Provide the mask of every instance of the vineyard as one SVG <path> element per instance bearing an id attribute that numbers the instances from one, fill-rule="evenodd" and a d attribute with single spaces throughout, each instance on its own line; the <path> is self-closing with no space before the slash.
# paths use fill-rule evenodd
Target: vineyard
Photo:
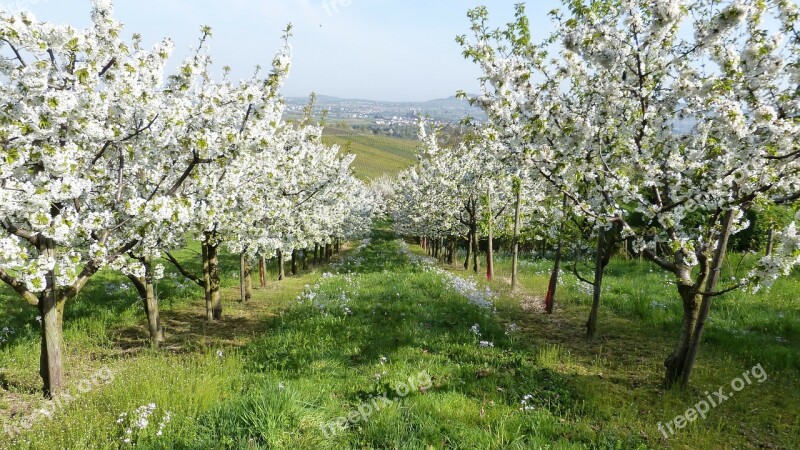
<path id="1" fill-rule="evenodd" d="M 377 135 L 370 135 L 332 128 L 326 128 L 323 134 L 323 142 L 329 145 L 338 145 L 344 153 L 353 153 L 356 157 L 353 163 L 353 168 L 357 176 L 366 180 L 374 180 L 384 174 L 394 175 L 414 164 L 416 160 L 417 149 L 419 142 L 410 140 Z"/>

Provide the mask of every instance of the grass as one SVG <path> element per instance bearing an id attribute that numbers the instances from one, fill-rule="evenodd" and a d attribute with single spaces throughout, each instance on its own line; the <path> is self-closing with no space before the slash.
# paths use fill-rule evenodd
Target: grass
<path id="1" fill-rule="evenodd" d="M 255 291 L 255 300 L 245 305 L 237 302 L 236 257 L 223 256 L 225 315 L 220 323 L 206 324 L 200 291 L 169 275 L 159 285 L 168 342 L 158 351 L 147 348 L 143 314 L 132 289 L 123 289 L 124 279 L 104 272 L 66 312 L 67 380 L 74 398 L 55 407 L 37 399 L 37 337 L 35 312 L 1 288 L 4 325 L 16 330 L 0 348 L 0 372 L 3 383 L 0 416 L 14 424 L 42 406 L 54 411 L 51 419 L 41 417 L 18 437 L 0 436 L 1 448 L 127 448 L 126 438 L 140 448 L 166 449 L 247 448 L 486 448 L 623 449 L 634 448 L 793 448 L 800 438 L 798 359 L 798 289 L 796 277 L 777 283 L 770 292 L 721 298 L 717 301 L 691 389 L 666 391 L 661 388 L 662 362 L 674 342 L 679 318 L 673 289 L 659 271 L 636 261 L 615 260 L 609 270 L 600 321 L 600 337 L 588 343 L 582 335 L 589 297 L 571 276 L 565 276 L 559 291 L 556 315 L 546 316 L 539 311 L 550 262 L 528 258 L 523 266 L 521 292 L 511 294 L 507 281 L 509 260 L 499 257 L 497 278 L 488 285 L 496 294 L 496 313 L 476 306 L 459 293 L 444 270 L 418 261 L 385 227 L 378 227 L 369 244 L 350 249 L 334 263 Z M 707 415 L 665 440 L 658 427 L 759 362 L 769 376 L 764 383 L 753 383 Z M 196 248 L 188 248 L 177 257 L 196 268 Z M 452 274 L 467 278 L 469 273 L 445 267 Z M 148 426 L 138 427 L 135 420 L 144 417 Z"/>
<path id="2" fill-rule="evenodd" d="M 591 300 L 590 291 L 569 273 L 562 274 L 556 301 L 556 313 L 551 317 L 541 314 L 552 262 L 545 259 L 528 258 L 522 263 L 519 292 L 510 292 L 510 258 L 501 254 L 496 260 L 496 279 L 488 284 L 481 276 L 481 282 L 502 293 L 499 309 L 500 317 L 522 325 L 523 340 L 547 349 L 543 363 L 572 378 L 576 395 L 583 400 L 588 415 L 596 417 L 595 429 L 617 429 L 643 438 L 642 442 L 653 448 L 793 448 L 800 439 L 800 397 L 786 394 L 800 390 L 800 311 L 800 275 L 778 280 L 771 289 L 752 294 L 740 291 L 715 300 L 691 386 L 685 390 L 663 390 L 660 385 L 663 375 L 663 361 L 671 351 L 677 338 L 682 311 L 672 279 L 654 265 L 634 260 L 614 259 L 608 268 L 604 286 L 597 339 L 588 342 L 584 336 Z M 750 385 L 730 400 L 711 411 L 707 418 L 665 439 L 657 428 L 659 422 L 666 423 L 724 385 L 728 393 L 730 382 L 759 363 L 768 375 L 767 381 Z M 723 280 L 741 274 L 738 255 L 724 267 Z"/>
<path id="3" fill-rule="evenodd" d="M 362 134 L 350 131 L 330 128 L 326 128 L 323 138 L 324 142 L 329 145 L 339 145 L 343 151 L 355 154 L 356 158 L 353 164 L 354 171 L 359 178 L 366 180 L 372 180 L 385 174 L 393 176 L 412 165 L 416 162 L 416 154 L 419 143 L 414 140 L 395 138 L 386 136 Z"/>

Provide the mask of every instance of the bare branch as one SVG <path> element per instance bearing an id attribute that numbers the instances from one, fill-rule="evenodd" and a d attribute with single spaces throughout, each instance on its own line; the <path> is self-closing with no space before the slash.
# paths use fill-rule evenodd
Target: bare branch
<path id="1" fill-rule="evenodd" d="M 13 43 L 6 39 L 0 39 L 1 40 L 7 43 L 15 54 L 17 60 L 21 63 L 22 67 L 27 67 L 27 65 L 21 55 L 17 48 L 15 47 Z"/>
<path id="2" fill-rule="evenodd" d="M 116 57 L 113 57 L 101 70 L 98 75 L 101 77 L 105 75 L 107 71 L 111 69 L 116 62 Z"/>
<path id="3" fill-rule="evenodd" d="M 170 262 L 174 265 L 183 276 L 197 284 L 202 287 L 205 287 L 205 281 L 192 273 L 182 266 L 178 260 L 169 252 L 165 252 L 165 255 Z"/>

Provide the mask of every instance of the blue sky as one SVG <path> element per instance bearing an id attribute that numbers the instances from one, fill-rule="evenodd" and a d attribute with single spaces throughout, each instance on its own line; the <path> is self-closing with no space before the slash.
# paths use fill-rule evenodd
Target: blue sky
<path id="1" fill-rule="evenodd" d="M 284 90 L 286 96 L 307 96 L 310 92 L 341 97 L 401 101 L 421 101 L 452 96 L 459 90 L 475 92 L 478 88 L 479 69 L 463 58 L 455 37 L 469 32 L 468 9 L 483 3 L 490 9 L 493 25 L 503 25 L 513 17 L 514 1 L 485 0 L 141 0 L 115 0 L 116 15 L 126 26 L 126 35 L 136 32 L 142 34 L 146 43 L 153 43 L 168 36 L 176 42 L 175 61 L 182 60 L 197 41 L 200 25 L 210 25 L 215 30 L 211 48 L 217 68 L 227 65 L 232 67 L 236 78 L 246 78 L 257 63 L 267 67 L 280 44 L 281 31 L 289 21 L 294 25 L 292 72 Z M 81 26 L 89 24 L 90 0 L 0 0 L 2 9 L 30 9 L 38 19 Z M 539 37 L 552 30 L 546 13 L 559 5 L 559 0 L 536 0 L 527 2 L 533 30 Z"/>

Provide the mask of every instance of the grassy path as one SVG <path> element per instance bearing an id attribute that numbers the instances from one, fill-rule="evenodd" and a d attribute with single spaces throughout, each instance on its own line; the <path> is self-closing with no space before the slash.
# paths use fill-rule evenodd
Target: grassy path
<path id="1" fill-rule="evenodd" d="M 32 428 L 15 438 L 0 436 L 0 448 L 126 448 L 191 449 L 238 448 L 353 449 L 646 448 L 748 448 L 766 442 L 773 448 L 790 448 L 798 434 L 797 399 L 783 394 L 798 389 L 796 372 L 770 373 L 769 383 L 750 385 L 731 402 L 666 440 L 656 426 L 695 403 L 705 387 L 727 381 L 739 368 L 739 361 L 722 357 L 714 362 L 720 373 L 702 375 L 695 390 L 667 392 L 660 390 L 658 362 L 669 335 L 614 314 L 604 322 L 604 338 L 589 344 L 579 336 L 584 309 L 563 305 L 557 316 L 549 319 L 527 305 L 537 292 L 511 296 L 501 280 L 488 288 L 458 272 L 437 267 L 385 230 L 377 229 L 372 237 L 334 264 L 258 291 L 250 304 L 235 303 L 237 289 L 230 283 L 225 291 L 226 317 L 220 324 L 205 324 L 199 301 L 178 301 L 163 312 L 169 341 L 161 352 L 143 348 L 143 328 L 134 313 L 120 324 L 86 315 L 83 329 L 72 330 L 70 369 L 73 398 L 63 404 L 34 406 L 49 408 L 51 417 L 37 416 Z M 11 366 L 11 394 L 30 399 L 35 380 L 25 379 L 35 345 L 22 343 L 5 351 L 0 360 Z M 6 401 L 7 411 L 18 422 L 32 411 L 15 411 L 25 402 Z M 110 337 L 94 337 L 93 329 Z"/>

